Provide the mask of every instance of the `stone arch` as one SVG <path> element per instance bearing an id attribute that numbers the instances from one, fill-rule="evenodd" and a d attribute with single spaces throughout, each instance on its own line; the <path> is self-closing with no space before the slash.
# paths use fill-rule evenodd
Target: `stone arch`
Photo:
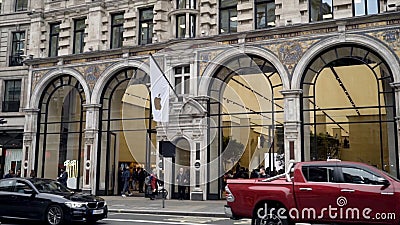
<path id="1" fill-rule="evenodd" d="M 106 69 L 100 76 L 94 87 L 93 92 L 91 98 L 91 103 L 95 104 L 99 104 L 100 102 L 101 94 L 108 80 L 116 73 L 124 69 L 134 67 L 142 70 L 149 75 L 150 71 L 149 65 L 143 62 L 135 60 L 130 60 L 123 62 L 114 64 Z"/>
<path id="2" fill-rule="evenodd" d="M 43 92 L 47 86 L 52 80 L 58 76 L 66 74 L 66 75 L 70 75 L 77 79 L 82 86 L 87 100 L 90 100 L 90 89 L 85 79 L 81 73 L 76 70 L 68 68 L 64 68 L 62 69 L 56 69 L 52 70 L 45 74 L 41 80 L 39 81 L 34 90 L 32 93 L 32 95 L 30 103 L 30 107 L 33 108 L 38 108 L 39 106 L 39 102 Z M 88 105 L 91 102 L 87 102 Z"/>
<path id="3" fill-rule="evenodd" d="M 359 35 L 347 34 L 345 40 L 341 41 L 338 37 L 332 37 L 321 41 L 317 43 L 308 49 L 298 63 L 295 68 L 293 72 L 293 78 L 291 84 L 291 89 L 296 90 L 301 89 L 302 76 L 308 65 L 315 57 L 323 51 L 331 47 L 338 46 L 342 44 L 355 44 L 363 46 L 368 48 L 374 51 L 384 60 L 385 60 L 389 67 L 393 76 L 395 82 L 400 82 L 400 64 L 398 59 L 392 51 L 388 50 L 389 48 L 383 43 L 373 38 L 365 36 Z"/>
<path id="4" fill-rule="evenodd" d="M 199 91 L 198 96 L 207 96 L 208 87 L 211 79 L 221 65 L 234 58 L 243 54 L 252 54 L 263 58 L 271 63 L 275 67 L 278 72 L 282 82 L 283 86 L 283 90 L 287 90 L 290 89 L 289 73 L 287 69 L 281 62 L 277 56 L 268 50 L 259 47 L 251 46 L 245 46 L 243 50 L 241 50 L 236 48 L 232 48 L 221 53 L 214 59 L 212 61 L 206 68 L 201 77 L 199 87 Z"/>

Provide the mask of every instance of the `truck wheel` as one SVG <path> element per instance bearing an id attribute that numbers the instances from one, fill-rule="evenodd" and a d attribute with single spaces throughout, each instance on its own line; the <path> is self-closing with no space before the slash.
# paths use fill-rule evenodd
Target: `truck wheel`
<path id="1" fill-rule="evenodd" d="M 255 212 L 255 214 L 253 217 L 251 225 L 290 225 L 288 218 L 281 218 L 281 216 L 278 216 L 278 214 L 276 210 L 269 212 L 265 214 L 263 211 L 264 209 L 263 207 L 259 207 Z"/>

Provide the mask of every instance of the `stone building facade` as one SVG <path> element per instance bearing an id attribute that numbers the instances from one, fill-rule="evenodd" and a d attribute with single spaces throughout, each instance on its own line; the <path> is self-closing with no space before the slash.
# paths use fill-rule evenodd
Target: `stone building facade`
<path id="1" fill-rule="evenodd" d="M 10 121 L 19 121 L 19 128 L 24 125 L 21 161 L 24 176 L 32 169 L 41 177 L 56 177 L 58 167 L 67 166 L 71 175 L 70 187 L 98 194 L 118 194 L 118 170 L 122 165 L 141 166 L 158 174 L 166 183 L 172 197 L 176 197 L 175 175 L 182 166 L 190 177 L 188 197 L 201 200 L 222 198 L 223 175 L 230 170 L 237 174 L 264 165 L 271 173 L 275 173 L 290 160 L 324 160 L 328 158 L 365 162 L 399 176 L 398 129 L 400 62 L 400 39 L 399 1 L 356 1 L 348 0 L 316 1 L 218 1 L 214 0 L 158 1 L 111 1 L 105 0 L 33 1 L 3 0 L 1 20 L 2 48 L 0 63 L 4 69 L 1 73 L 1 79 L 22 79 L 20 111 L 12 114 L 4 130 L 10 129 Z M 169 123 L 157 123 L 152 120 L 149 87 L 149 57 L 151 53 L 174 88 L 177 95 L 171 90 Z M 23 54 L 15 55 L 24 60 L 24 65 L 10 66 L 7 56 L 12 55 L 13 35 L 23 30 L 26 38 L 15 39 L 14 43 L 24 41 Z M 165 141 L 173 143 L 176 147 L 174 157 L 162 157 Z M 23 3 L 21 13 L 15 13 Z"/>

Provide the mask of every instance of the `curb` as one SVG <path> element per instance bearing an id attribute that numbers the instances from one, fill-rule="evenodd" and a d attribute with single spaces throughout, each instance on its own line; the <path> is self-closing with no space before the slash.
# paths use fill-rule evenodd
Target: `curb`
<path id="1" fill-rule="evenodd" d="M 226 218 L 227 218 L 224 213 L 220 213 L 202 212 L 195 212 L 175 211 L 162 211 L 156 210 L 158 211 L 139 210 L 119 209 L 108 209 L 108 212 L 134 214 L 147 214 L 166 215 L 172 215 L 191 216 L 209 217 Z"/>

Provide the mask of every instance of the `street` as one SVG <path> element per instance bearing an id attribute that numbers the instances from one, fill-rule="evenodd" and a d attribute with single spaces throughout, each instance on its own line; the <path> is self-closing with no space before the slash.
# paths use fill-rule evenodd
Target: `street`
<path id="1" fill-rule="evenodd" d="M 140 225 L 150 224 L 169 225 L 205 225 L 209 224 L 222 225 L 229 225 L 250 224 L 250 220 L 244 220 L 234 221 L 227 218 L 205 217 L 178 216 L 163 215 L 145 214 L 137 214 L 115 213 L 109 213 L 109 218 L 102 220 L 97 223 L 99 225 L 123 225 L 127 224 Z M 0 223 L 3 225 L 30 225 L 43 224 L 39 222 L 33 223 L 34 222 L 27 223 L 27 221 L 21 221 L 11 220 Z"/>

